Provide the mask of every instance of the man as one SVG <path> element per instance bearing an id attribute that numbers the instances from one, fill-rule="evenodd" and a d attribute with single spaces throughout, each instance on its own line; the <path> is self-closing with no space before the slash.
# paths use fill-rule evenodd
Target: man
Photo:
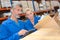
<path id="1" fill-rule="evenodd" d="M 15 4 L 17 5 L 13 5 L 13 7 L 11 9 L 11 13 L 12 13 L 11 17 L 4 21 L 2 24 L 0 28 L 0 40 L 20 40 L 18 39 L 23 38 L 23 34 L 24 35 L 29 31 L 25 29 L 27 28 L 24 27 L 24 22 L 21 22 L 23 21 L 16 19 L 20 17 L 19 16 L 18 14 L 20 14 L 22 9 L 22 5 L 20 4 Z"/>

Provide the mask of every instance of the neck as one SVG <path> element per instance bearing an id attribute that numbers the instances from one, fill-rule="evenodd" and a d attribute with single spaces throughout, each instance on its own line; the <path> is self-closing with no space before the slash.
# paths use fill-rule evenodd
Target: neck
<path id="1" fill-rule="evenodd" d="M 34 17 L 30 19 L 31 22 L 34 26 Z"/>
<path id="2" fill-rule="evenodd" d="M 13 16 L 15 15 L 11 15 L 11 19 L 15 21 L 16 22 L 17 22 L 17 18 L 15 17 Z"/>
<path id="3" fill-rule="evenodd" d="M 30 19 L 30 20 L 34 20 L 34 17 L 33 17 L 31 18 Z"/>

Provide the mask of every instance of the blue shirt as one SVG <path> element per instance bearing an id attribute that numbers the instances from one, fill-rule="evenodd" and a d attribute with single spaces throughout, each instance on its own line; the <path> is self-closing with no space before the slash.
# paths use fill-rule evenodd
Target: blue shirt
<path id="1" fill-rule="evenodd" d="M 18 23 L 17 23 L 11 19 L 9 17 L 7 20 L 3 22 L 0 28 L 0 40 L 18 40 L 23 37 L 20 35 L 18 35 L 18 32 L 23 29 L 28 30 L 26 29 L 31 30 L 31 28 L 27 27 L 26 27 L 24 22 L 20 20 L 18 20 Z M 27 26 L 28 26 L 28 25 L 27 24 Z M 30 24 L 30 26 L 31 26 L 31 25 Z"/>
<path id="2" fill-rule="evenodd" d="M 34 25 L 36 25 L 38 23 L 38 21 L 41 18 L 37 16 L 34 16 L 34 25 L 31 23 L 31 21 L 28 19 L 25 21 L 25 27 L 27 27 L 27 30 L 31 31 L 30 30 L 36 29 L 34 28 Z M 31 29 L 29 30 L 29 29 Z"/>

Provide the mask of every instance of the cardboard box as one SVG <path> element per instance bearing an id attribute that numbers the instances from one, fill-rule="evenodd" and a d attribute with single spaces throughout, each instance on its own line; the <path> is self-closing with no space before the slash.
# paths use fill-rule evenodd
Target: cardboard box
<path id="1" fill-rule="evenodd" d="M 27 36 L 22 39 L 19 40 L 60 40 L 60 29 L 58 25 L 55 21 L 56 20 L 52 19 L 49 15 L 47 16 L 42 20 L 38 23 L 37 24 L 36 26 L 39 26 L 41 28 L 35 32 L 30 34 L 30 35 Z"/>
<path id="2" fill-rule="evenodd" d="M 58 29 L 46 28 L 40 28 L 42 29 L 38 30 L 35 32 L 27 36 L 22 39 L 19 40 L 60 40 L 60 30 Z"/>
<path id="3" fill-rule="evenodd" d="M 44 17 L 46 18 L 44 18 L 35 25 L 36 30 L 37 29 L 44 28 L 59 28 L 59 27 L 55 20 L 48 15 L 46 16 Z"/>

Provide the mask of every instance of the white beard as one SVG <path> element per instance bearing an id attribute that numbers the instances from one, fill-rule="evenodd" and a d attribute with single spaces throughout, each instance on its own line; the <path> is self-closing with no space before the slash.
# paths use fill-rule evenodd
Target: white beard
<path id="1" fill-rule="evenodd" d="M 20 18 L 20 16 L 15 14 L 14 16 L 17 18 Z"/>

